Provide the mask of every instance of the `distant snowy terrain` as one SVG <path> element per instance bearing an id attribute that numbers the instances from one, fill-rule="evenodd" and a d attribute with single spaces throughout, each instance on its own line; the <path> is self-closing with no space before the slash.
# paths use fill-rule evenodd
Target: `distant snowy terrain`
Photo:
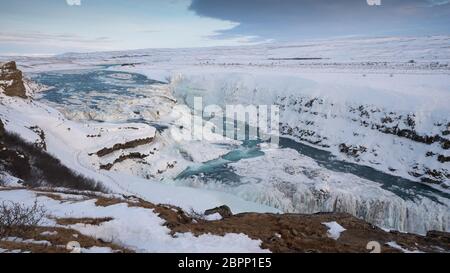
<path id="1" fill-rule="evenodd" d="M 320 40 L 295 44 L 271 44 L 246 47 L 231 47 L 188 49 L 159 49 L 81 54 L 67 54 L 46 58 L 19 57 L 17 61 L 24 72 L 40 83 L 69 82 L 50 91 L 34 95 L 40 102 L 21 102 L 3 98 L 0 107 L 0 118 L 9 120 L 5 127 L 35 142 L 37 136 L 25 128 L 38 124 L 47 134 L 49 151 L 73 168 L 106 184 L 111 190 L 135 194 L 154 202 L 165 202 L 185 207 L 208 208 L 225 203 L 238 211 L 275 211 L 312 213 L 322 211 L 347 212 L 382 227 L 422 233 L 431 229 L 450 230 L 450 127 L 450 46 L 450 36 L 426 37 Z M 273 150 L 258 144 L 253 150 L 233 140 L 218 142 L 174 141 L 170 132 L 189 129 L 193 96 L 202 96 L 205 104 L 275 104 L 281 107 L 281 132 L 285 142 L 292 140 L 303 145 L 294 149 L 281 145 Z M 98 81 L 108 87 L 101 91 L 97 85 L 78 93 L 77 77 Z M 125 144 L 129 142 L 139 143 L 125 149 L 107 150 L 117 144 Z M 136 75 L 143 75 L 157 82 L 150 83 Z M 328 153 L 323 160 L 319 158 L 322 150 Z M 88 74 L 99 69 L 109 73 Z M 117 86 L 125 86 L 126 92 Z M 304 154 L 312 146 L 310 154 Z"/>

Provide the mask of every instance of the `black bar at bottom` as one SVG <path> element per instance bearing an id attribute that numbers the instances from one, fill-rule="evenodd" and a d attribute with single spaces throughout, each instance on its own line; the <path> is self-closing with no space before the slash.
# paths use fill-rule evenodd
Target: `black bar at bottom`
<path id="1" fill-rule="evenodd" d="M 120 270 L 127 272 L 137 271 L 142 272 L 153 272 L 157 269 L 170 270 L 167 272 L 279 272 L 284 269 L 292 269 L 296 272 L 308 271 L 313 267 L 321 271 L 341 269 L 358 271 L 377 270 L 384 272 L 388 268 L 392 271 L 396 266 L 404 273 L 406 269 L 418 266 L 437 264 L 447 262 L 449 254 L 1 254 L 0 259 L 1 266 L 6 269 L 8 265 L 12 266 L 15 270 L 24 268 L 35 269 L 41 266 L 46 269 L 59 271 L 67 269 L 78 272 L 96 272 L 93 270 L 102 270 L 111 269 L 115 271 Z"/>

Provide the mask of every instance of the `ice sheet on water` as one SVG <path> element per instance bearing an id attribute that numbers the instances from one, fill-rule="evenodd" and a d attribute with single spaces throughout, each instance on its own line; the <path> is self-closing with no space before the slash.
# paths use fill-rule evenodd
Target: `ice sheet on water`
<path id="1" fill-rule="evenodd" d="M 390 191 L 382 189 L 378 183 L 363 179 L 351 174 L 334 172 L 321 167 L 312 159 L 301 155 L 297 151 L 290 149 L 263 149 L 266 155 L 248 159 L 244 159 L 229 165 L 240 178 L 239 183 L 225 184 L 220 181 L 208 180 L 196 178 L 186 179 L 182 182 L 197 187 L 203 187 L 230 192 L 247 200 L 256 202 L 277 208 L 285 212 L 309 213 L 326 212 L 342 212 L 351 214 L 381 227 L 404 231 L 419 233 L 425 233 L 429 230 L 450 230 L 449 200 L 436 195 L 436 201 L 417 194 L 414 199 L 404 199 Z"/>

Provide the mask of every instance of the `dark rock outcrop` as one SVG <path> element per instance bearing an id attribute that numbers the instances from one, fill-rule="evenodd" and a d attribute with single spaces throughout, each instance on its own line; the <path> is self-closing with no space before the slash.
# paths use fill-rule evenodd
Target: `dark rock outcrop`
<path id="1" fill-rule="evenodd" d="M 22 72 L 17 69 L 16 63 L 13 61 L 11 62 L 0 64 L 0 87 L 6 95 L 11 96 L 16 96 L 26 98 L 26 90 L 24 85 L 23 80 Z"/>
<path id="2" fill-rule="evenodd" d="M 153 141 L 153 137 L 148 137 L 150 138 L 139 139 L 131 141 L 124 143 L 115 144 L 113 147 L 109 148 L 104 148 L 100 150 L 95 153 L 98 157 L 103 157 L 116 151 L 121 150 L 134 148 L 138 146 L 149 144 Z"/>
<path id="3" fill-rule="evenodd" d="M 212 215 L 216 213 L 220 214 L 222 218 L 227 218 L 233 216 L 233 214 L 228 206 L 224 205 L 223 206 L 217 207 L 212 209 L 206 210 L 204 214 L 207 215 Z"/>
<path id="4" fill-rule="evenodd" d="M 450 162 L 450 156 L 439 155 L 438 157 L 438 161 L 442 163 Z"/>
<path id="5" fill-rule="evenodd" d="M 390 147 L 386 144 L 367 142 L 362 138 L 365 134 L 358 129 L 371 130 L 374 135 L 380 133 L 394 136 L 394 139 L 399 139 L 400 145 L 404 145 L 404 138 L 413 142 L 408 144 L 411 149 L 416 149 L 416 144 L 439 145 L 442 151 L 427 151 L 425 155 L 426 161 L 418 153 L 419 159 L 407 158 L 407 160 L 415 163 L 404 165 L 409 169 L 408 174 L 425 183 L 437 184 L 444 188 L 449 188 L 446 182 L 450 177 L 450 173 L 444 165 L 437 168 L 429 164 L 435 160 L 444 164 L 450 163 L 450 158 L 446 152 L 450 147 L 450 123 L 446 121 L 433 123 L 433 128 L 426 133 L 416 129 L 418 118 L 415 114 L 404 111 L 398 112 L 393 112 L 375 105 L 336 105 L 332 102 L 320 98 L 293 95 L 289 96 L 278 96 L 276 103 L 280 109 L 280 134 L 288 137 L 298 142 L 305 142 L 321 147 L 328 148 L 337 146 L 339 152 L 345 155 L 354 162 L 368 162 L 374 165 L 375 169 L 385 172 L 394 172 L 398 175 L 397 169 L 391 168 L 384 169 L 382 162 L 383 158 L 382 151 Z M 322 120 L 333 120 L 338 118 L 345 119 L 349 122 L 355 123 L 355 128 L 339 128 L 339 131 L 354 135 L 355 139 L 345 143 L 334 143 L 335 136 L 317 124 Z M 297 113 L 301 118 L 294 123 L 287 122 Z M 345 107 L 346 111 L 341 112 L 340 107 Z M 373 159 L 368 159 L 368 155 L 374 155 Z M 288 113 L 286 117 L 284 112 Z"/>
<path id="6" fill-rule="evenodd" d="M 0 141 L 3 137 L 5 132 L 4 126 L 2 121 L 0 119 Z"/>
<path id="7" fill-rule="evenodd" d="M 147 157 L 148 157 L 148 155 L 139 153 L 140 152 L 134 152 L 126 155 L 122 155 L 118 158 L 114 160 L 114 162 L 106 164 L 107 165 L 100 165 L 100 169 L 105 170 L 111 170 L 114 165 L 118 163 L 122 162 L 129 159 L 143 159 Z"/>
<path id="8" fill-rule="evenodd" d="M 352 157 L 356 158 L 360 156 L 361 154 L 366 152 L 367 150 L 367 148 L 363 146 L 359 146 L 347 145 L 344 143 L 343 143 L 339 145 L 339 148 L 340 152 Z"/>
<path id="9" fill-rule="evenodd" d="M 83 190 L 108 192 L 102 185 L 95 181 L 75 172 L 64 165 L 56 158 L 46 152 L 42 148 L 32 143 L 27 142 L 18 135 L 5 131 L 0 128 L 1 135 L 0 140 L 0 170 L 22 180 L 24 185 L 32 187 L 50 186 L 51 187 L 62 187 Z"/>
<path id="10" fill-rule="evenodd" d="M 40 139 L 35 142 L 35 146 L 45 151 L 47 150 L 46 139 L 45 132 L 38 126 L 33 126 L 28 128 L 38 135 Z"/>
<path id="11" fill-rule="evenodd" d="M 234 215 L 215 221 L 197 219 L 186 222 L 186 217 L 182 217 L 172 209 L 166 209 L 166 214 L 161 213 L 157 210 L 161 217 L 166 220 L 168 226 L 173 234 L 188 232 L 198 236 L 205 234 L 210 234 L 222 236 L 229 233 L 242 233 L 253 239 L 262 241 L 261 247 L 276 253 L 307 253 L 311 252 L 326 253 L 367 253 L 375 250 L 370 246 L 370 242 L 379 244 L 381 253 L 403 252 L 397 248 L 393 247 L 388 243 L 393 242 L 409 251 L 436 252 L 445 252 L 450 250 L 449 239 L 449 233 L 433 231 L 428 232 L 426 236 L 404 233 L 394 231 L 388 232 L 348 214 L 340 213 L 297 214 L 243 213 Z M 330 238 L 328 228 L 323 224 L 335 221 L 346 229 L 337 240 Z"/>

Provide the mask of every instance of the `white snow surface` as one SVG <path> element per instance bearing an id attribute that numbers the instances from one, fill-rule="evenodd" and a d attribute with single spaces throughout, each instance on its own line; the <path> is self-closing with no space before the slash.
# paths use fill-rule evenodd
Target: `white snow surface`
<path id="1" fill-rule="evenodd" d="M 399 250 L 403 252 L 404 253 L 423 253 L 423 252 L 416 250 L 409 250 L 404 248 L 395 242 L 393 241 L 389 242 L 386 244 L 391 247 Z"/>
<path id="2" fill-rule="evenodd" d="M 324 225 L 328 227 L 328 236 L 333 239 L 336 240 L 338 240 L 342 232 L 344 232 L 346 229 L 341 226 L 341 225 L 334 221 L 332 222 L 327 222 L 321 223 Z"/>
<path id="3" fill-rule="evenodd" d="M 179 233 L 172 237 L 168 228 L 163 226 L 164 222 L 153 210 L 136 207 L 129 207 L 124 203 L 106 207 L 99 207 L 95 205 L 96 199 L 83 200 L 74 202 L 60 202 L 27 190 L 0 191 L 0 200 L 5 201 L 19 202 L 27 206 L 32 206 L 35 200 L 46 209 L 49 215 L 43 225 L 55 226 L 53 218 L 99 218 L 110 217 L 114 220 L 96 226 L 83 224 L 70 225 L 69 227 L 89 236 L 126 247 L 138 252 L 157 252 L 161 253 L 178 252 L 199 252 L 203 253 L 218 252 L 269 252 L 260 248 L 261 241 L 251 239 L 243 234 L 228 234 L 221 236 L 206 234 L 197 237 L 190 233 Z M 83 249 L 82 252 L 105 252 L 105 248 Z M 49 244 L 45 241 L 29 241 L 30 243 L 43 244 Z M 21 240 L 14 238 L 9 238 L 13 240 Z"/>
<path id="4" fill-rule="evenodd" d="M 222 218 L 222 217 L 219 213 L 215 213 L 210 215 L 205 216 L 205 219 L 209 221 L 214 221 L 221 220 Z"/>

